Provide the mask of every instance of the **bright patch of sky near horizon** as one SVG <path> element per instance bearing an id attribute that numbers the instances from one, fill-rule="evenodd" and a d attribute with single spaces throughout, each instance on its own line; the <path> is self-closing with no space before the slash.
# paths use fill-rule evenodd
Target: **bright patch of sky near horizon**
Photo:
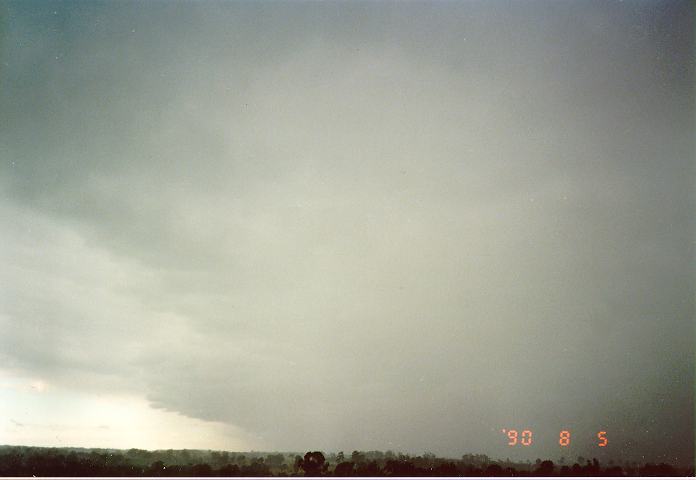
<path id="1" fill-rule="evenodd" d="M 0 388 L 0 406 L 4 420 L 0 426 L 0 444 L 29 445 L 55 447 L 166 449 L 213 449 L 239 451 L 253 449 L 254 442 L 238 440 L 239 432 L 225 424 L 188 418 L 176 413 L 150 407 L 143 398 L 133 395 L 99 395 L 62 390 L 40 380 L 27 382 L 3 372 Z"/>
<path id="2" fill-rule="evenodd" d="M 512 458 L 560 457 L 556 441 L 540 442 L 530 452 L 508 449 L 499 428 L 529 427 L 553 440 L 561 428 L 611 432 L 612 451 L 599 452 L 577 443 L 567 454 L 689 463 L 694 454 L 694 319 L 693 10 L 688 2 L 492 2 L 331 3 L 213 2 L 74 3 L 6 2 L 0 8 L 0 341 L 1 388 L 0 443 L 45 444 L 59 428 L 59 445 L 286 450 L 388 450 L 456 455 L 471 451 Z"/>

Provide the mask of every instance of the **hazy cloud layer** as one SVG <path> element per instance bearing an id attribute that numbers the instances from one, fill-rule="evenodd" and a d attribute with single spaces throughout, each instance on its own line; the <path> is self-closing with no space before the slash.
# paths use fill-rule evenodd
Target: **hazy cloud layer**
<path id="1" fill-rule="evenodd" d="M 586 435 L 607 429 L 615 442 L 609 456 L 684 461 L 693 453 L 694 277 L 693 264 L 693 12 L 688 2 L 282 3 L 21 3 L 4 4 L 0 75 L 0 258 L 0 362 L 5 368 L 80 391 L 141 394 L 155 407 L 239 427 L 266 449 L 386 449 L 460 454 L 470 450 L 504 456 L 558 456 L 557 431 L 567 427 Z M 539 436 L 532 453 L 508 450 L 498 429 L 530 426 Z M 571 453 L 599 455 L 579 443 Z"/>

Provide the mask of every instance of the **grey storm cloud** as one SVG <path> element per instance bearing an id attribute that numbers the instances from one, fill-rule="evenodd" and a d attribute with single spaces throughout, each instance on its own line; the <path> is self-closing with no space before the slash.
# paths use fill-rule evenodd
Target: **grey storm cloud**
<path id="1" fill-rule="evenodd" d="M 493 2 L 157 3 L 4 3 L 0 52 L 0 256 L 0 361 L 9 369 L 46 377 L 79 390 L 138 392 L 154 406 L 196 418 L 226 422 L 260 438 L 267 449 L 385 449 L 460 454 L 471 450 L 510 457 L 498 429 L 526 424 L 552 433 L 569 424 L 579 431 L 611 430 L 620 446 L 612 456 L 683 461 L 693 455 L 694 296 L 693 11 L 688 2 Z"/>

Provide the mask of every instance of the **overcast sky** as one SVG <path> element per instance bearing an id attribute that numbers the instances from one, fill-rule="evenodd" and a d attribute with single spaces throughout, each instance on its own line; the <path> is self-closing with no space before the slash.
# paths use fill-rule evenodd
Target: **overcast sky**
<path id="1" fill-rule="evenodd" d="M 204 2 L 4 2 L 0 10 L 0 444 L 251 450 L 387 450 L 460 456 L 468 452 L 515 458 L 591 456 L 688 463 L 694 450 L 694 14 L 691 2 L 281 2 Z M 502 428 L 533 429 L 533 447 L 507 447 Z M 559 449 L 557 433 L 565 428 L 574 434 L 571 449 Z M 609 447 L 596 448 L 597 431 L 608 431 Z"/>

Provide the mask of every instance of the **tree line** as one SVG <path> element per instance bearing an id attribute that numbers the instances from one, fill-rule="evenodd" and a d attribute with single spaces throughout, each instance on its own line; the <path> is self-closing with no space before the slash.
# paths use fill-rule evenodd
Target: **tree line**
<path id="1" fill-rule="evenodd" d="M 342 452 L 327 454 L 318 451 L 306 452 L 303 456 L 298 453 L 229 452 L 193 450 L 165 450 L 151 451 L 136 449 L 129 450 L 25 447 L 0 446 L 0 476 L 138 476 L 159 477 L 194 476 L 205 477 L 328 476 L 346 477 L 355 476 L 381 477 L 386 476 L 625 476 L 694 476 L 694 469 L 680 469 L 664 463 L 640 465 L 633 463 L 601 465 L 597 459 L 585 459 L 581 457 L 571 464 L 555 464 L 550 460 L 537 459 L 535 463 L 494 460 L 485 455 L 465 455 L 458 459 L 441 458 L 429 453 L 417 456 L 375 451 L 366 452 L 354 451 L 348 455 Z"/>

